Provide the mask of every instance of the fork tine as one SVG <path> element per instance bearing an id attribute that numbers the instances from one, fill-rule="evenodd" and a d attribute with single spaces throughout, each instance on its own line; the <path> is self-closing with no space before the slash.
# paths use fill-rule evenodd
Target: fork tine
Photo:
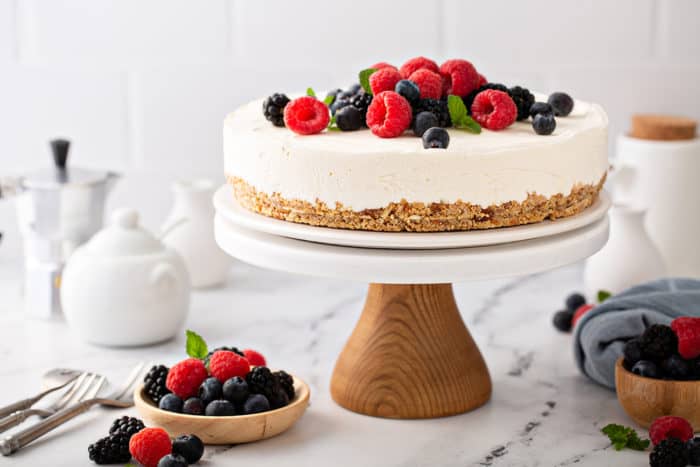
<path id="1" fill-rule="evenodd" d="M 54 403 L 54 409 L 59 410 L 67 405 L 72 399 L 75 394 L 80 388 L 89 374 L 83 371 L 67 390 L 58 401 Z"/>
<path id="2" fill-rule="evenodd" d="M 141 362 L 134 367 L 123 385 L 114 396 L 113 398 L 118 400 L 123 398 L 130 390 L 134 384 L 134 383 L 138 381 L 140 375 L 141 375 L 145 365 L 145 362 Z"/>
<path id="3" fill-rule="evenodd" d="M 100 376 L 95 383 L 95 384 L 92 385 L 92 389 L 86 394 L 85 399 L 92 399 L 96 397 L 99 393 L 103 387 L 106 381 L 106 379 L 104 376 Z"/>
<path id="4" fill-rule="evenodd" d="M 81 387 L 77 394 L 75 394 L 72 400 L 73 402 L 77 402 L 84 399 L 85 396 L 91 387 L 93 383 L 98 376 L 93 373 L 88 373 L 88 377 L 84 383 Z"/>

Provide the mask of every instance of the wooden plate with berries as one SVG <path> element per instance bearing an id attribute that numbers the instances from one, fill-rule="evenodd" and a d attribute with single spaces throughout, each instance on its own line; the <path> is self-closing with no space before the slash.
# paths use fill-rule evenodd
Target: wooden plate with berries
<path id="1" fill-rule="evenodd" d="M 172 438 L 185 434 L 195 434 L 206 444 L 214 445 L 247 443 L 266 439 L 277 435 L 289 429 L 301 418 L 309 404 L 310 390 L 307 384 L 298 378 L 292 376 L 294 383 L 294 398 L 286 405 L 277 409 L 246 415 L 214 416 L 183 414 L 160 409 L 145 392 L 143 384 L 136 388 L 134 396 L 135 405 L 141 416 L 147 421 L 147 425 L 162 427 Z"/>

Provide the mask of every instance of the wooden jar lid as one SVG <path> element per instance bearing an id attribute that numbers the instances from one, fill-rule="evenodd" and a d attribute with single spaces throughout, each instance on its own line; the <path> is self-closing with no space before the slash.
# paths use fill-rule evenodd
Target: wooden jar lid
<path id="1" fill-rule="evenodd" d="M 632 124 L 629 136 L 640 139 L 669 141 L 676 140 L 687 140 L 694 139 L 696 135 L 697 122 L 690 118 L 666 115 L 642 114 L 636 114 L 632 116 Z"/>

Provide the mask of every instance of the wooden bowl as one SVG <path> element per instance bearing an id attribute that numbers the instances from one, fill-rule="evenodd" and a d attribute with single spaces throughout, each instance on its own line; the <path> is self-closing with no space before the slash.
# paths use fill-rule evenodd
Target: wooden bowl
<path id="1" fill-rule="evenodd" d="M 674 381 L 648 378 L 639 376 L 626 369 L 622 363 L 624 358 L 620 358 L 616 363 L 615 374 L 616 389 L 618 400 L 627 414 L 637 423 L 643 427 L 647 427 L 658 417 L 668 415 L 680 416 L 688 420 L 692 426 L 700 426 L 700 381 Z"/>
<path id="2" fill-rule="evenodd" d="M 219 417 L 196 416 L 170 412 L 160 409 L 146 396 L 142 385 L 136 388 L 134 398 L 136 408 L 148 426 L 156 426 L 165 429 L 172 438 L 185 434 L 195 434 L 206 444 L 235 444 L 253 442 L 273 437 L 289 429 L 304 413 L 309 403 L 310 391 L 308 385 L 294 376 L 295 398 L 286 406 L 278 409 L 256 414 Z"/>

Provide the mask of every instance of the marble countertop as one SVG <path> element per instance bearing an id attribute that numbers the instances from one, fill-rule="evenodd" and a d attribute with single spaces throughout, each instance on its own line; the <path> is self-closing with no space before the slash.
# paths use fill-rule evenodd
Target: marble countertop
<path id="1" fill-rule="evenodd" d="M 194 293 L 187 327 L 200 333 L 213 345 L 236 345 L 261 349 L 273 366 L 285 369 L 304 378 L 312 386 L 311 406 L 297 425 L 277 438 L 246 445 L 207 448 L 202 465 L 307 466 L 618 466 L 648 465 L 647 454 L 629 451 L 615 452 L 598 430 L 609 422 L 632 424 L 616 401 L 615 394 L 588 381 L 578 373 L 573 360 L 570 336 L 556 333 L 549 320 L 568 292 L 582 288 L 580 264 L 533 276 L 455 285 L 455 295 L 466 322 L 485 356 L 495 385 L 492 399 L 487 405 L 471 413 L 442 419 L 401 421 L 366 417 L 342 409 L 329 398 L 329 382 L 335 359 L 358 318 L 367 285 L 337 280 L 318 279 L 262 270 L 236 262 L 226 288 Z M 184 356 L 184 332 L 173 341 L 158 346 L 134 349 L 111 349 L 92 346 L 79 341 L 61 319 L 50 321 L 29 320 L 22 314 L 19 264 L 3 259 L 0 263 L 0 404 L 24 397 L 40 388 L 40 375 L 52 367 L 68 367 L 98 371 L 117 382 L 139 360 L 171 364 Z M 136 411 L 94 409 L 18 453 L 0 461 L 0 465 L 90 465 L 86 446 L 106 433 L 113 418 Z"/>

